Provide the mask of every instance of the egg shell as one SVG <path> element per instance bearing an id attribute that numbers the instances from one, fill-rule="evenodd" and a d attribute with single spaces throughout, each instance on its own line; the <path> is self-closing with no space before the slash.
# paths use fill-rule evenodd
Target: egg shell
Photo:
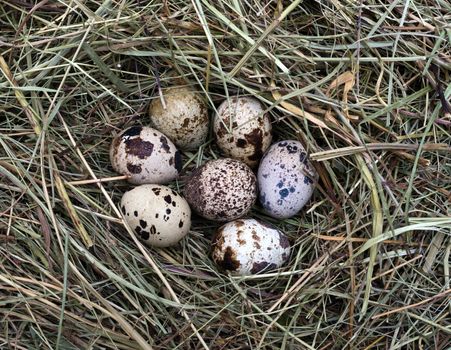
<path id="1" fill-rule="evenodd" d="M 149 107 L 149 114 L 152 125 L 166 135 L 179 147 L 184 150 L 192 150 L 197 148 L 205 142 L 208 134 L 209 124 L 209 120 L 207 107 L 200 94 L 187 87 L 172 87 L 163 92 L 166 108 L 164 108 L 159 97 L 154 98 Z"/>
<path id="2" fill-rule="evenodd" d="M 191 211 L 189 206 L 185 199 L 173 190 L 165 186 L 150 184 L 146 184 L 134 188 L 123 195 L 121 202 L 121 208 L 125 219 L 130 227 L 136 234 L 145 243 L 150 246 L 159 247 L 166 247 L 174 245 L 180 241 L 189 232 L 191 224 Z"/>
<path id="3" fill-rule="evenodd" d="M 257 197 L 257 189 L 256 178 L 253 172 L 247 165 L 240 161 L 228 158 L 209 161 L 199 168 L 195 170 L 186 182 L 184 192 L 187 200 L 195 212 L 207 219 L 218 221 L 227 221 L 235 219 L 245 215 L 251 208 L 255 202 Z"/>
<path id="4" fill-rule="evenodd" d="M 266 152 L 260 164 L 257 175 L 259 187 L 259 201 L 267 213 L 274 218 L 288 218 L 293 216 L 301 210 L 311 197 L 314 191 L 315 185 L 318 179 L 318 175 L 308 159 L 307 152 L 300 142 L 293 140 L 288 140 L 275 143 Z"/>
<path id="5" fill-rule="evenodd" d="M 284 264 L 288 258 L 290 253 L 290 244 L 288 238 L 278 230 L 260 222 L 254 219 L 240 219 L 228 223 L 219 228 L 212 242 L 212 259 L 218 265 L 220 269 L 232 272 L 233 274 L 244 275 L 255 274 L 261 272 L 266 272 L 277 268 Z"/>
<path id="6" fill-rule="evenodd" d="M 159 184 L 165 184 L 175 180 L 182 168 L 182 159 L 180 153 L 170 139 L 157 130 L 149 127 L 134 126 L 125 130 L 115 137 L 110 148 L 110 159 L 114 170 L 121 174 L 130 176 L 128 181 L 133 184 L 142 184 L 146 183 Z"/>
<path id="7" fill-rule="evenodd" d="M 218 107 L 213 126 L 216 139 L 219 147 L 227 157 L 237 159 L 242 161 L 251 167 L 256 167 L 266 149 L 270 146 L 272 138 L 271 132 L 272 128 L 269 116 L 264 110 L 263 106 L 257 99 L 250 97 L 234 97 L 225 101 Z"/>

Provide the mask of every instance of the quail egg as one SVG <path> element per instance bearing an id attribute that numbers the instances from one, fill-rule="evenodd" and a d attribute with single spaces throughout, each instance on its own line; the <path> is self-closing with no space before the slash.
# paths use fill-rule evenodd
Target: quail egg
<path id="1" fill-rule="evenodd" d="M 160 247 L 166 247 L 174 245 L 182 239 L 189 232 L 191 224 L 191 211 L 189 206 L 185 199 L 173 190 L 165 186 L 150 184 L 137 186 L 123 195 L 121 202 L 121 208 L 125 219 L 130 227 L 136 234 L 141 239 L 149 246 Z"/>
<path id="2" fill-rule="evenodd" d="M 141 184 L 145 183 L 164 184 L 174 180 L 178 175 L 182 167 L 182 160 L 181 155 L 169 138 L 160 132 L 150 127 L 133 126 L 125 130 L 115 137 L 110 148 L 110 159 L 114 170 L 121 174 L 130 176 L 128 181 L 133 184 Z"/>
<path id="3" fill-rule="evenodd" d="M 212 258 L 219 268 L 240 275 L 247 275 L 270 271 L 279 267 L 286 262 L 290 253 L 290 244 L 288 238 L 282 233 L 276 229 L 262 223 L 254 219 L 239 219 L 228 223 L 219 228 L 214 237 L 212 243 Z"/>
<path id="4" fill-rule="evenodd" d="M 227 158 L 209 161 L 199 168 L 195 170 L 186 182 L 184 191 L 186 199 L 196 213 L 208 219 L 218 221 L 229 221 L 240 217 L 246 214 L 251 208 L 255 202 L 257 197 L 257 190 L 256 177 L 250 168 L 242 162 L 237 160 Z"/>
<path id="5" fill-rule="evenodd" d="M 192 150 L 197 148 L 205 142 L 207 137 L 209 126 L 209 120 L 207 107 L 200 94 L 187 87 L 173 87 L 164 91 L 164 96 L 166 108 L 163 107 L 161 100 L 157 96 L 151 103 L 149 109 L 149 114 L 152 125 L 166 135 L 179 147 L 184 150 Z"/>
<path id="6" fill-rule="evenodd" d="M 259 201 L 267 213 L 274 218 L 288 218 L 293 216 L 301 210 L 311 197 L 314 191 L 315 185 L 318 179 L 318 175 L 308 159 L 306 151 L 300 142 L 293 140 L 287 140 L 275 143 L 269 148 L 262 159 L 258 169 Z"/>
<path id="7" fill-rule="evenodd" d="M 257 99 L 250 97 L 235 97 L 225 101 L 219 106 L 214 121 L 214 132 L 219 147 L 227 157 L 234 158 L 242 161 L 251 167 L 256 167 L 266 149 L 270 146 L 272 138 L 271 130 L 272 130 L 270 119 L 268 115 L 264 113 L 264 109 L 261 103 Z"/>

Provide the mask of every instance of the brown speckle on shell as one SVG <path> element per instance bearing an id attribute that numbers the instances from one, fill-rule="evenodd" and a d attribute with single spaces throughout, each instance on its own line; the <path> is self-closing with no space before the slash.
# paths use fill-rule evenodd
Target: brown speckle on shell
<path id="1" fill-rule="evenodd" d="M 252 230 L 252 236 L 253 240 L 258 242 L 258 241 L 262 240 L 261 239 L 255 230 L 256 229 Z"/>
<path id="2" fill-rule="evenodd" d="M 262 156 L 264 151 L 263 146 L 263 134 L 261 129 L 255 129 L 250 133 L 245 135 L 247 142 L 253 146 L 254 150 L 253 154 L 249 155 L 248 159 L 256 162 L 261 159 Z"/>
<path id="3" fill-rule="evenodd" d="M 224 235 L 223 237 L 224 226 L 221 226 L 215 233 L 212 238 L 212 246 L 213 252 L 218 251 L 222 251 L 224 243 Z"/>
<path id="4" fill-rule="evenodd" d="M 244 148 L 246 146 L 247 142 L 245 139 L 239 138 L 236 142 L 237 147 Z"/>
<path id="5" fill-rule="evenodd" d="M 223 138 L 226 135 L 227 131 L 224 125 L 221 123 L 216 132 L 216 136 L 219 138 Z M 233 137 L 232 140 L 233 142 Z"/>
<path id="6" fill-rule="evenodd" d="M 152 142 L 144 141 L 139 137 L 136 138 L 128 139 L 124 141 L 126 146 L 126 152 L 127 154 L 136 156 L 141 159 L 144 159 L 152 155 L 153 150 L 154 146 Z"/>
<path id="7" fill-rule="evenodd" d="M 238 238 L 237 241 L 239 245 L 245 245 L 246 244 L 246 240 Z"/>
<path id="8" fill-rule="evenodd" d="M 240 266 L 240 262 L 237 260 L 236 253 L 229 245 L 225 250 L 223 257 L 218 259 L 215 261 L 216 263 L 221 269 L 229 271 L 234 271 L 238 270 Z"/>
<path id="9" fill-rule="evenodd" d="M 134 174 L 138 174 L 142 172 L 142 168 L 141 165 L 136 165 L 131 163 L 127 163 L 127 168 L 130 173 Z"/>
<path id="10" fill-rule="evenodd" d="M 252 267 L 251 273 L 255 274 L 260 272 L 264 270 L 271 270 L 277 267 L 277 265 L 275 264 L 264 261 L 260 261 L 262 262 L 255 262 Z"/>
<path id="11" fill-rule="evenodd" d="M 139 136 L 143 129 L 143 127 L 141 126 L 133 126 L 122 132 L 122 133 L 120 136 L 125 139 L 136 136 Z"/>
<path id="12" fill-rule="evenodd" d="M 245 224 L 243 220 L 236 220 L 235 219 L 234 224 L 238 229 L 244 226 Z M 240 230 L 239 232 L 241 232 Z"/>
<path id="13" fill-rule="evenodd" d="M 152 189 L 152 190 L 155 194 L 156 195 L 158 196 L 160 194 L 161 190 L 161 188 L 157 187 L 153 188 Z"/>
<path id="14" fill-rule="evenodd" d="M 290 243 L 288 237 L 280 233 L 279 234 L 279 245 L 283 248 L 288 248 L 290 247 Z"/>
<path id="15" fill-rule="evenodd" d="M 164 151 L 165 150 L 166 153 L 170 153 L 170 147 L 168 143 L 168 139 L 164 136 L 162 136 L 160 137 L 161 147 Z"/>

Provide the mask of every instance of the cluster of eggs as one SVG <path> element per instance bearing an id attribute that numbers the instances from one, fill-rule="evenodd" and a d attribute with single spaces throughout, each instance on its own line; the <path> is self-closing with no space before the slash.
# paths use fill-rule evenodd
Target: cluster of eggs
<path id="1" fill-rule="evenodd" d="M 133 126 L 123 131 L 114 138 L 110 150 L 110 157 L 113 168 L 118 172 L 127 176 L 130 183 L 140 185 L 122 195 L 121 209 L 128 224 L 145 243 L 157 247 L 166 247 L 176 244 L 189 232 L 191 224 L 191 210 L 206 219 L 226 223 L 217 230 L 212 242 L 212 259 L 221 269 L 242 275 L 258 273 L 280 267 L 289 257 L 290 245 L 286 236 L 278 230 L 260 221 L 245 217 L 258 199 L 267 214 L 275 218 L 288 218 L 298 213 L 312 195 L 317 178 L 317 174 L 308 159 L 306 151 L 300 142 L 293 140 L 284 140 L 272 144 L 272 132 L 270 119 L 259 100 L 249 97 L 237 97 L 226 100 L 218 108 L 214 118 L 213 129 L 217 144 L 226 158 L 209 161 L 193 171 L 185 182 L 184 197 L 165 185 L 177 178 L 182 168 L 182 157 L 178 148 L 184 151 L 196 149 L 206 142 L 209 129 L 209 120 L 207 108 L 199 94 L 188 88 L 169 88 L 165 94 L 165 106 L 159 98 L 152 101 L 149 108 L 150 127 Z"/>

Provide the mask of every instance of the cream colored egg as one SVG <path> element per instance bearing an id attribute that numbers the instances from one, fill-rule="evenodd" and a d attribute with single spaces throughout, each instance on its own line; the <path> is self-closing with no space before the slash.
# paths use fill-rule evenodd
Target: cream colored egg
<path id="1" fill-rule="evenodd" d="M 289 258 L 290 250 L 290 244 L 288 238 L 282 233 L 276 229 L 254 219 L 240 219 L 228 223 L 219 228 L 212 242 L 212 259 L 218 266 L 222 270 L 228 271 L 234 274 L 243 275 L 247 275 L 270 271 L 280 267 Z"/>
<path id="2" fill-rule="evenodd" d="M 214 131 L 218 145 L 223 152 L 227 157 L 234 158 L 242 161 L 251 167 L 256 167 L 266 149 L 270 146 L 272 138 L 271 130 L 272 130 L 270 119 L 268 114 L 264 112 L 264 108 L 260 102 L 256 99 L 251 97 L 235 97 L 223 102 L 218 109 L 214 121 Z"/>
<path id="3" fill-rule="evenodd" d="M 191 150 L 196 149 L 205 142 L 208 134 L 209 120 L 207 107 L 200 94 L 187 87 L 173 87 L 163 91 L 166 108 L 164 108 L 159 97 L 155 97 L 152 101 L 149 107 L 149 114 L 152 125 L 166 135 L 179 147 L 184 150 Z"/>
<path id="4" fill-rule="evenodd" d="M 134 188 L 123 195 L 121 202 L 121 208 L 125 219 L 130 227 L 136 234 L 141 239 L 149 246 L 160 247 L 167 247 L 177 244 L 180 240 L 186 236 L 190 229 L 191 223 L 191 211 L 189 206 L 185 199 L 173 190 L 165 186 L 149 184 L 145 184 Z"/>
<path id="5" fill-rule="evenodd" d="M 170 139 L 157 130 L 147 127 L 135 126 L 127 129 L 115 137 L 110 148 L 110 159 L 114 170 L 121 174 L 129 176 L 128 182 L 135 184 L 153 183 L 156 184 L 165 184 L 175 180 L 182 168 L 182 159 L 180 153 Z"/>

